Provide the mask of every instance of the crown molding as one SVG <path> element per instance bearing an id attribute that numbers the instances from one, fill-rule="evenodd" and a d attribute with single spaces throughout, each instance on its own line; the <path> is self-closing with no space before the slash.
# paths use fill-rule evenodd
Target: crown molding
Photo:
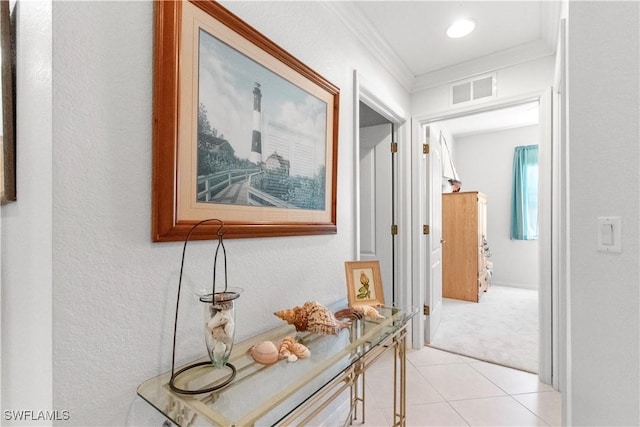
<path id="1" fill-rule="evenodd" d="M 353 2 L 330 1 L 326 1 L 322 3 L 337 16 L 349 30 L 382 65 L 406 90 L 410 92 L 414 82 L 415 77 L 402 60 L 375 29 L 368 19 L 364 16 Z"/>
<path id="2" fill-rule="evenodd" d="M 543 1 L 541 5 L 541 36 L 543 41 L 547 44 L 549 48 L 555 51 L 557 44 L 561 17 L 562 1 L 554 0 L 549 1 Z"/>
<path id="3" fill-rule="evenodd" d="M 416 78 L 411 91 L 412 93 L 447 84 L 477 75 L 495 71 L 519 64 L 527 62 L 554 54 L 554 52 L 543 40 L 538 40 L 533 42 L 528 43 L 458 64 L 421 75 Z"/>

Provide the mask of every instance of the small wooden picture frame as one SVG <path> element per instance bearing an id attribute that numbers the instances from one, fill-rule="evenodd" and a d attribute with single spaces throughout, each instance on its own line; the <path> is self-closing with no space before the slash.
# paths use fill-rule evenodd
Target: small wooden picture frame
<path id="1" fill-rule="evenodd" d="M 370 306 L 380 306 L 384 305 L 384 297 L 380 269 L 379 261 L 345 261 L 345 269 L 347 285 L 349 306 L 367 305 Z"/>

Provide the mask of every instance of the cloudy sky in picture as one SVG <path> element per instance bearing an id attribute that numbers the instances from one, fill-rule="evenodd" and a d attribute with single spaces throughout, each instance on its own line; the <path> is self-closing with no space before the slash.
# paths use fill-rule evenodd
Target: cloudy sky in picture
<path id="1" fill-rule="evenodd" d="M 253 127 L 253 89 L 256 82 L 260 83 L 262 94 L 262 121 L 266 124 L 268 120 L 309 135 L 317 135 L 316 164 L 325 165 L 325 131 L 327 112 L 327 104 L 236 50 L 201 29 L 200 33 L 199 70 L 199 102 L 205 106 L 211 127 L 230 142 L 239 158 L 248 158 L 250 153 Z"/>

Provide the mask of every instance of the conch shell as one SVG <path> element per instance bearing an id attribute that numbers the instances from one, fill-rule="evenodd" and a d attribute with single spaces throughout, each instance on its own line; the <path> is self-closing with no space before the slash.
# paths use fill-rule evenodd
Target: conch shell
<path id="1" fill-rule="evenodd" d="M 361 319 L 365 317 L 376 320 L 377 319 L 383 319 L 386 317 L 379 313 L 377 309 L 371 306 L 363 305 L 360 305 L 340 310 L 335 313 L 335 317 L 339 319 L 349 318 L 352 319 Z"/>
<path id="2" fill-rule="evenodd" d="M 280 345 L 279 354 L 279 358 L 282 359 L 286 358 L 290 362 L 294 362 L 299 359 L 309 358 L 310 354 L 310 351 L 307 347 L 300 343 L 296 342 L 294 337 L 290 336 L 284 338 Z"/>
<path id="3" fill-rule="evenodd" d="M 276 363 L 279 359 L 279 352 L 277 346 L 271 341 L 263 341 L 251 347 L 247 352 L 253 358 L 255 362 L 265 365 L 271 365 Z"/>
<path id="4" fill-rule="evenodd" d="M 340 322 L 336 318 L 324 305 L 314 301 L 312 302 L 306 302 L 302 307 L 298 306 L 291 309 L 282 310 L 274 313 L 278 317 L 295 326 L 297 332 L 307 331 L 323 335 L 328 335 L 337 334 L 344 328 L 349 326 L 350 322 L 346 321 Z"/>

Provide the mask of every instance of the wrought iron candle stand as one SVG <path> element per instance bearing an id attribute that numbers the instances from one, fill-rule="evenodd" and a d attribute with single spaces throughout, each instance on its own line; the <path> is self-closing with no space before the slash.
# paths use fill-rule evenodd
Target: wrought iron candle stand
<path id="1" fill-rule="evenodd" d="M 177 393 L 193 395 L 216 391 L 230 384 L 236 374 L 236 368 L 228 361 L 233 345 L 235 322 L 235 315 L 234 302 L 240 296 L 241 288 L 227 288 L 227 271 L 226 252 L 223 241 L 224 223 L 218 219 L 206 219 L 194 225 L 187 234 L 184 242 L 178 286 L 178 290 L 174 326 L 171 377 L 169 383 L 170 389 Z M 219 226 L 217 230 L 218 242 L 215 252 L 213 263 L 213 282 L 211 294 L 201 295 L 199 300 L 205 304 L 205 338 L 210 361 L 197 362 L 175 371 L 176 337 L 181 288 L 186 250 L 191 234 L 198 226 L 213 221 L 219 222 Z M 187 371 L 202 366 L 213 366 L 216 370 L 225 367 L 230 369 L 229 376 L 209 387 L 194 390 L 182 389 L 175 384 L 176 378 Z M 224 264 L 224 276 L 225 286 L 223 292 L 216 292 L 216 269 L 218 254 L 221 247 Z"/>

